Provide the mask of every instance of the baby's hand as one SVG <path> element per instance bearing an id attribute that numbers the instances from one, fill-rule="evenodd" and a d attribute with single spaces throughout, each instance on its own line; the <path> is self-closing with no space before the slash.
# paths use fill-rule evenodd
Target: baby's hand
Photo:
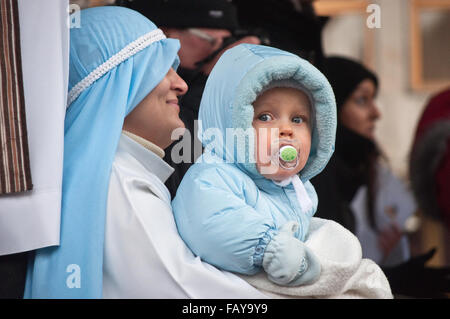
<path id="1" fill-rule="evenodd" d="M 263 268 L 267 273 L 270 280 L 279 285 L 294 286 L 309 284 L 317 280 L 320 273 L 320 263 L 311 251 L 301 241 L 293 236 L 298 227 L 298 223 L 294 222 L 289 222 L 282 226 L 280 231 L 269 243 L 266 248 L 263 259 Z"/>

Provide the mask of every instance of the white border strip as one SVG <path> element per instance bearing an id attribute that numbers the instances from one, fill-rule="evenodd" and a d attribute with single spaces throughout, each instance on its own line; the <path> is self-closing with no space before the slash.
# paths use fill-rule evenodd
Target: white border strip
<path id="1" fill-rule="evenodd" d="M 68 95 L 67 109 L 75 99 L 86 89 L 96 81 L 112 69 L 121 63 L 150 45 L 154 42 L 159 41 L 166 38 L 166 37 L 161 29 L 156 29 L 140 37 L 129 44 L 124 48 L 95 69 L 88 75 L 74 86 L 70 91 Z"/>

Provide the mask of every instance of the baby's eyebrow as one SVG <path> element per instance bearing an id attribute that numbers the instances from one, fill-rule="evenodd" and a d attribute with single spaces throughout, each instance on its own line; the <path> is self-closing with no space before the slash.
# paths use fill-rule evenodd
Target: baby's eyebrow
<path id="1" fill-rule="evenodd" d="M 313 110 L 313 108 L 312 104 L 308 101 L 306 105 L 302 105 L 302 111 L 300 112 L 305 113 L 311 114 Z"/>
<path id="2" fill-rule="evenodd" d="M 277 107 L 278 105 L 278 103 L 274 101 L 269 101 L 271 100 L 267 101 L 259 102 L 259 106 L 261 107 L 262 106 L 268 106 Z M 255 103 L 255 102 L 256 101 L 252 102 Z"/>

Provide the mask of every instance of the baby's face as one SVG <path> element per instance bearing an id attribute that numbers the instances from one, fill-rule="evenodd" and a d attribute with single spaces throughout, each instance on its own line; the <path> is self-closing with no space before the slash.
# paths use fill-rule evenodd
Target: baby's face
<path id="1" fill-rule="evenodd" d="M 256 166 L 259 173 L 265 177 L 276 181 L 280 181 L 300 172 L 305 165 L 309 156 L 311 144 L 311 116 L 309 99 L 302 91 L 293 88 L 281 87 L 268 90 L 258 97 L 253 104 L 254 112 L 253 126 L 256 131 Z M 291 145 L 297 150 L 299 157 L 297 164 L 291 169 L 284 168 L 271 161 L 273 150 L 285 145 Z"/>

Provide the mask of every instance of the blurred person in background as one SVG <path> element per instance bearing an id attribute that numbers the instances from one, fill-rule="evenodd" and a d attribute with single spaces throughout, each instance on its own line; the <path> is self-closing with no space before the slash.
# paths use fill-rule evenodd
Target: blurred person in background
<path id="1" fill-rule="evenodd" d="M 357 235 L 361 242 L 364 256 L 382 265 L 390 265 L 402 262 L 409 258 L 409 247 L 407 239 L 402 232 L 403 223 L 416 211 L 414 199 L 403 184 L 395 177 L 383 162 L 382 154 L 375 140 L 375 128 L 381 114 L 375 103 L 375 98 L 378 91 L 378 80 L 376 75 L 357 62 L 343 57 L 330 57 L 325 60 L 324 71 L 332 85 L 336 96 L 338 112 L 338 125 L 336 141 L 336 150 L 332 162 L 332 170 L 325 169 L 316 182 L 323 193 L 333 197 L 340 205 L 330 206 L 331 202 L 322 202 L 318 210 L 321 217 L 335 219 Z M 335 180 L 333 184 L 326 183 L 331 179 Z M 335 207 L 341 208 L 336 211 Z"/>
<path id="2" fill-rule="evenodd" d="M 450 117 L 450 88 L 432 96 L 426 106 L 419 120 L 411 152 L 409 166 L 412 189 L 419 206 L 421 210 L 424 214 L 444 223 L 448 230 L 450 230 Z"/>
<path id="3" fill-rule="evenodd" d="M 318 17 L 315 13 L 312 0 L 233 0 L 237 8 L 239 23 L 242 27 L 255 33 L 263 34 L 266 39 L 270 42 L 270 46 L 278 48 L 295 54 L 307 60 L 315 66 L 320 69 L 323 59 L 322 36 L 321 37 L 322 28 L 327 18 L 322 17 Z"/>

